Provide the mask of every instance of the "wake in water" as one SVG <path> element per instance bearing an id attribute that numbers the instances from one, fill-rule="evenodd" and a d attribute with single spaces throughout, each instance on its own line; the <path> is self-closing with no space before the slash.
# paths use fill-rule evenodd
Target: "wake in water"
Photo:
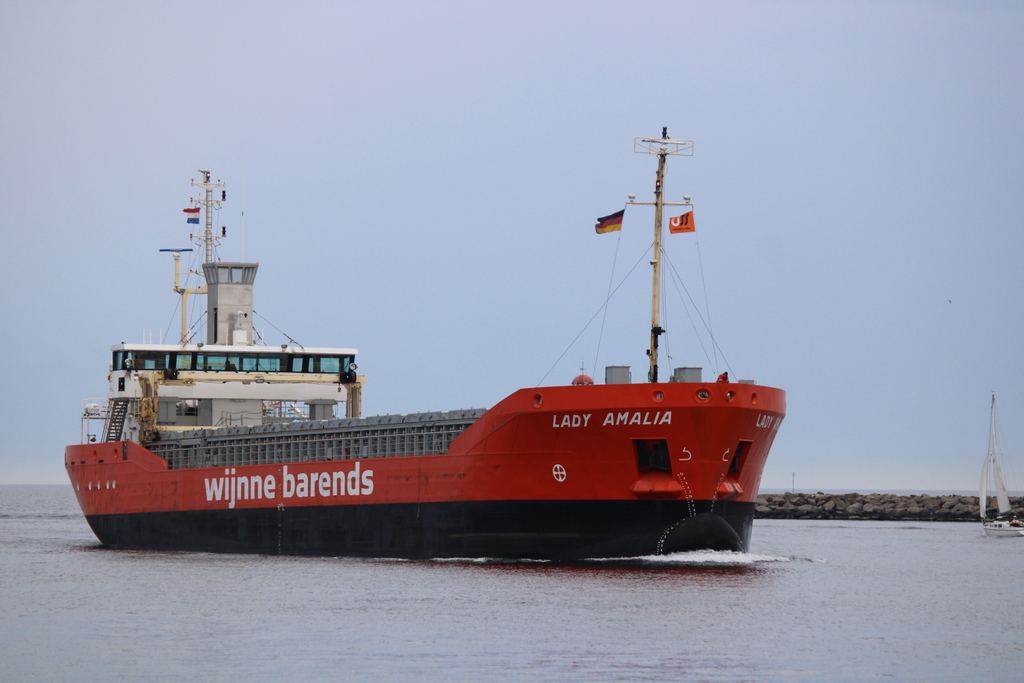
<path id="1" fill-rule="evenodd" d="M 800 562 L 812 562 L 817 560 L 792 556 L 777 556 L 753 553 L 726 551 L 703 550 L 699 551 L 681 552 L 662 555 L 652 555 L 629 558 L 615 558 L 587 560 L 586 563 L 603 564 L 657 566 L 686 567 L 746 567 L 777 563 Z"/>
<path id="2" fill-rule="evenodd" d="M 751 553 L 705 550 L 656 555 L 613 558 L 600 558 L 584 559 L 567 562 L 537 559 L 469 558 L 436 558 L 427 561 L 439 563 L 489 564 L 548 565 L 594 565 L 611 566 L 682 567 L 749 567 L 792 562 L 823 562 L 824 560 L 791 556 L 779 556 Z"/>

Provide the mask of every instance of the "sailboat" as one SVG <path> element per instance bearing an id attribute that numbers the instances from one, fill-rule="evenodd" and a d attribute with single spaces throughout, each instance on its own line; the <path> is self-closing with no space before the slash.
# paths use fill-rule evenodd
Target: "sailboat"
<path id="1" fill-rule="evenodd" d="M 1024 523 L 1016 518 L 1012 511 L 997 451 L 995 399 L 993 394 L 991 406 L 991 416 L 990 449 L 986 455 L 982 471 L 979 495 L 979 510 L 985 532 L 988 536 L 1007 537 L 1024 537 Z M 994 520 L 986 516 L 989 473 L 989 466 L 991 462 L 998 509 L 998 516 Z"/>

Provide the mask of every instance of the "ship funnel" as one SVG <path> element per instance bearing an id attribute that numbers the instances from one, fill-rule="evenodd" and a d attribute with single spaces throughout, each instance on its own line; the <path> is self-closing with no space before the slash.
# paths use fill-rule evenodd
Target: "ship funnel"
<path id="1" fill-rule="evenodd" d="M 252 318 L 253 284 L 259 263 L 223 262 L 213 262 L 203 264 L 204 273 L 208 286 L 207 343 L 213 345 L 253 345 Z"/>

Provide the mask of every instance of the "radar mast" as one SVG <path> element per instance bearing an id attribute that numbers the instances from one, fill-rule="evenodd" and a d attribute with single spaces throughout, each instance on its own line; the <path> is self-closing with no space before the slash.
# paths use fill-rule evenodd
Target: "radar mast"
<path id="1" fill-rule="evenodd" d="M 222 190 L 220 199 L 213 199 L 213 189 L 222 188 L 225 184 L 220 179 L 215 183 L 210 181 L 211 173 L 207 170 L 200 170 L 202 177 L 202 182 L 196 182 L 192 180 L 191 185 L 205 189 L 205 196 L 201 199 L 190 199 L 194 203 L 203 206 L 205 215 L 205 231 L 203 236 L 189 235 L 194 239 L 205 244 L 205 257 L 204 264 L 213 262 L 212 250 L 215 239 L 212 229 L 212 210 L 219 208 L 220 203 L 226 200 L 226 190 Z"/>
<path id="2" fill-rule="evenodd" d="M 630 199 L 628 204 L 655 206 L 653 253 L 651 263 L 653 270 L 651 326 L 650 346 L 647 353 L 651 362 L 647 380 L 652 383 L 658 382 L 658 356 L 659 336 L 666 331 L 660 326 L 660 305 L 662 238 L 662 219 L 664 206 L 691 206 L 688 202 L 683 203 L 665 202 L 663 198 L 663 182 L 667 155 L 692 156 L 694 143 L 690 140 L 668 139 L 667 127 L 663 127 L 662 138 L 634 138 L 634 152 L 658 155 L 658 165 L 653 202 L 637 202 Z"/>
<path id="3" fill-rule="evenodd" d="M 191 185 L 205 189 L 204 198 L 191 198 L 191 203 L 204 207 L 205 219 L 205 231 L 203 235 L 190 234 L 190 238 L 205 246 L 205 263 L 211 263 L 213 259 L 213 248 L 215 241 L 225 236 L 224 232 L 218 237 L 213 235 L 212 222 L 212 213 L 226 198 L 226 190 L 221 189 L 221 199 L 213 199 L 213 189 L 225 187 L 225 183 L 218 179 L 216 183 L 211 182 L 211 173 L 207 170 L 199 170 L 203 179 L 198 183 L 191 179 Z M 173 291 L 181 295 L 181 323 L 180 344 L 184 346 L 189 342 L 188 325 L 188 295 L 193 294 L 206 294 L 210 291 L 205 281 L 202 286 L 195 288 L 181 287 L 180 282 L 180 260 L 182 252 L 192 252 L 191 247 L 182 249 L 160 249 L 161 252 L 171 252 L 174 259 L 174 284 Z M 194 274 L 205 277 L 204 272 L 190 271 Z"/>

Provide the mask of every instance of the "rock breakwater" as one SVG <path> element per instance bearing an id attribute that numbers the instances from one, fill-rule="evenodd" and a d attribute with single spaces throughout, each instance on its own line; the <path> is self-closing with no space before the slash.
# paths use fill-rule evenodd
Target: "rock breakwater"
<path id="1" fill-rule="evenodd" d="M 979 497 L 954 495 L 934 496 L 925 494 L 904 496 L 892 494 L 829 494 L 818 492 L 813 494 L 788 492 L 783 494 L 763 494 L 758 496 L 755 507 L 755 519 L 845 519 L 954 521 L 979 521 Z M 1024 518 L 1024 498 L 1015 497 L 1010 499 L 1011 505 L 1018 517 Z M 988 506 L 989 517 L 995 517 L 996 507 Z"/>

